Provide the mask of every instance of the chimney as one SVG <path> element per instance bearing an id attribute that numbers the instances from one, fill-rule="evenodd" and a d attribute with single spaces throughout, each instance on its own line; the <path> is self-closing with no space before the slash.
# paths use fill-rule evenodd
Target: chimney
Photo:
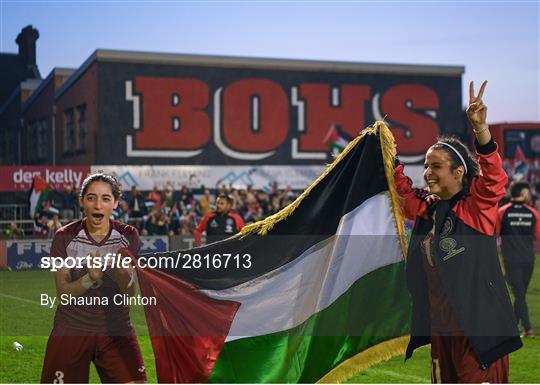
<path id="1" fill-rule="evenodd" d="M 39 33 L 38 30 L 33 28 L 32 25 L 28 25 L 20 32 L 16 39 L 16 43 L 18 44 L 19 48 L 19 52 L 18 54 L 21 60 L 27 68 L 36 68 L 36 42 L 39 37 Z"/>

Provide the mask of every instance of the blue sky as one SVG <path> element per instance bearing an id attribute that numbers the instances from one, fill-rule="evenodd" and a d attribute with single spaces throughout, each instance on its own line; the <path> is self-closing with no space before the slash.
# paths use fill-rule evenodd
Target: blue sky
<path id="1" fill-rule="evenodd" d="M 387 63 L 464 65 L 464 102 L 468 82 L 473 79 L 479 84 L 484 78 L 490 81 L 484 98 L 489 108 L 488 118 L 490 122 L 540 121 L 539 33 L 540 29 L 540 2 L 533 1 L 258 1 L 46 1 L 0 0 L 0 52 L 17 52 L 15 38 L 24 26 L 31 24 L 39 30 L 37 59 L 43 77 L 54 67 L 79 67 L 96 48 L 183 53 Z"/>

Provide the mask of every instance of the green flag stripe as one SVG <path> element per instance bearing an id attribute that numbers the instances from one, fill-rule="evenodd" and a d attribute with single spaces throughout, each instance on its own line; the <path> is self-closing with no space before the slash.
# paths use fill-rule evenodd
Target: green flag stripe
<path id="1" fill-rule="evenodd" d="M 338 364 L 365 349 L 388 339 L 406 334 L 409 328 L 410 303 L 404 281 L 404 262 L 399 262 L 376 270 L 361 278 L 346 292 L 339 297 L 332 305 L 310 317 L 307 321 L 296 327 L 285 331 L 257 337 L 240 339 L 225 344 L 208 382 L 219 383 L 235 382 L 268 383 L 315 382 Z"/>

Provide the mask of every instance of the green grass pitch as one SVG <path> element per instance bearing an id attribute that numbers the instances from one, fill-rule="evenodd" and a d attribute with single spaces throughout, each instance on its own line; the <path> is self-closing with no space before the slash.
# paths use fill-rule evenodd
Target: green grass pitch
<path id="1" fill-rule="evenodd" d="M 0 271 L 0 383 L 39 383 L 46 343 L 53 323 L 54 309 L 47 309 L 39 304 L 41 293 L 55 294 L 52 272 L 43 271 L 30 271 L 12 272 Z M 358 373 L 346 382 L 351 383 L 430 383 L 430 369 L 429 348 L 425 347 L 418 350 L 408 362 L 404 363 L 402 356 L 398 356 Z M 524 347 L 510 356 L 510 383 L 540 383 L 540 336 L 534 339 L 524 339 Z M 147 370 L 149 383 L 157 383 L 153 354 L 142 307 L 134 306 L 131 310 L 131 318 L 137 332 Z M 528 294 L 528 302 L 531 320 L 536 331 L 540 333 L 540 271 L 536 267 Z M 100 383 L 99 378 L 92 365 L 90 383 Z M 24 346 L 21 351 L 17 351 L 11 346 L 15 340 Z"/>

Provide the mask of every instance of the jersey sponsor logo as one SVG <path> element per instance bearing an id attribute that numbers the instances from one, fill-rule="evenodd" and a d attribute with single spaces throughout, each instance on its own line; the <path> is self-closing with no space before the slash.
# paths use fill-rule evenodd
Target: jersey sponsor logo
<path id="1" fill-rule="evenodd" d="M 215 220 L 211 220 L 209 224 L 209 226 L 213 228 L 217 228 L 219 225 L 217 221 Z"/>
<path id="2" fill-rule="evenodd" d="M 508 213 L 508 217 L 511 218 L 531 218 L 533 217 L 532 213 L 526 213 L 517 212 L 513 213 Z"/>
<path id="3" fill-rule="evenodd" d="M 456 250 L 457 245 L 457 241 L 455 239 L 447 237 L 448 238 L 442 238 L 439 243 L 439 248 L 443 251 L 447 253 L 444 257 L 443 255 L 443 261 L 446 261 L 458 254 L 462 253 L 465 249 L 466 248 L 462 247 Z"/>
<path id="4" fill-rule="evenodd" d="M 519 221 L 510 221 L 510 226 L 519 226 L 532 227 L 532 222 L 530 221 L 522 221 L 520 217 Z"/>
<path id="5" fill-rule="evenodd" d="M 532 218 L 533 220 L 533 214 L 530 212 L 509 212 L 508 214 L 507 212 L 508 224 L 512 227 L 532 227 L 533 225 Z"/>

